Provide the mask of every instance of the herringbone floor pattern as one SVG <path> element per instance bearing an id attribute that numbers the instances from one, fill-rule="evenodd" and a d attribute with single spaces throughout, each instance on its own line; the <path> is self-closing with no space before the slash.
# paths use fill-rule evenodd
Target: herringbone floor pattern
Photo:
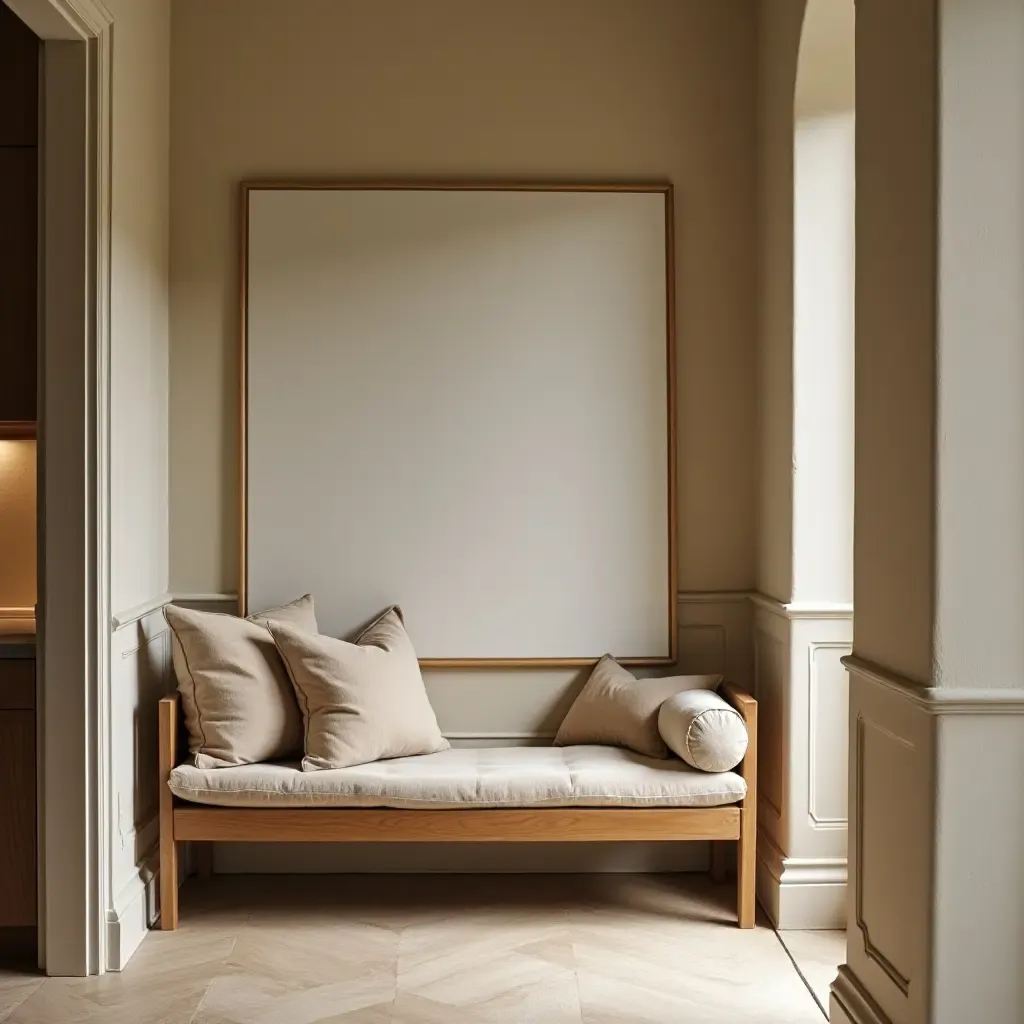
<path id="1" fill-rule="evenodd" d="M 806 1024 L 822 1024 L 822 1014 L 773 931 L 764 925 L 745 933 L 734 926 L 731 886 L 713 886 L 701 876 L 485 876 L 376 876 L 223 876 L 203 885 L 191 880 L 184 889 L 180 931 L 151 933 L 124 972 L 91 979 L 41 979 L 0 971 L 0 1020 L 13 1024 L 517 1024 Z"/>

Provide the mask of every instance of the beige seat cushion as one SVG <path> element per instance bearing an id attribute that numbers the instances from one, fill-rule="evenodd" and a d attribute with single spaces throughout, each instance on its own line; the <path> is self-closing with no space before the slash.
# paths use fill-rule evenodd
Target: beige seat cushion
<path id="1" fill-rule="evenodd" d="M 714 692 L 706 690 L 692 690 L 679 693 L 663 702 L 658 717 L 659 731 L 667 746 L 691 766 L 707 772 L 719 772 L 733 769 L 743 760 L 748 744 L 748 736 L 746 726 L 739 712 Z"/>
<path id="2" fill-rule="evenodd" d="M 302 719 L 290 681 L 266 624 L 267 616 L 291 623 L 294 628 L 314 634 L 318 631 L 312 596 L 307 595 L 294 602 L 243 619 L 237 616 L 199 611 L 168 605 L 164 611 L 172 632 L 172 656 L 185 717 L 193 763 L 202 768 L 215 768 L 297 756 L 302 753 Z"/>
<path id="3" fill-rule="evenodd" d="M 692 689 L 714 689 L 722 682 L 719 675 L 685 676 L 638 679 L 607 654 L 600 660 L 561 724 L 554 742 L 560 746 L 600 743 L 626 747 L 639 753 L 658 758 L 667 758 L 669 752 L 658 730 L 658 711 L 665 700 L 679 692 Z"/>
<path id="4" fill-rule="evenodd" d="M 305 772 L 341 768 L 382 759 L 430 753 L 447 748 L 427 696 L 415 651 L 406 631 L 400 610 L 396 606 L 385 613 L 364 630 L 355 644 L 325 636 L 312 636 L 282 622 L 270 621 L 269 627 L 296 691 L 305 724 L 305 756 L 301 764 Z"/>
<path id="5" fill-rule="evenodd" d="M 678 759 L 654 760 L 620 748 L 597 746 L 515 747 L 449 750 L 424 756 L 402 758 L 335 770 L 302 773 L 297 764 L 263 764 L 211 771 L 185 766 L 172 770 L 169 786 L 177 797 L 193 802 L 217 806 L 278 808 L 297 807 L 444 809 L 600 806 L 642 807 L 706 807 L 738 803 L 746 794 L 745 781 L 736 773 L 709 774 L 695 770 Z"/>

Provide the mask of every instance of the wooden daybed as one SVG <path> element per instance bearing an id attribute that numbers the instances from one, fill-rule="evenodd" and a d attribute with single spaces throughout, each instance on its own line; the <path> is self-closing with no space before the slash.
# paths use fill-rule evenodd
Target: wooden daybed
<path id="1" fill-rule="evenodd" d="M 742 714 L 749 736 L 746 758 L 735 772 L 709 776 L 694 772 L 675 760 L 670 770 L 658 768 L 658 762 L 618 752 L 624 769 L 648 780 L 661 774 L 678 776 L 681 803 L 685 800 L 684 785 L 697 784 L 707 791 L 709 778 L 729 782 L 741 798 L 703 795 L 701 800 L 732 799 L 728 804 L 711 806 L 528 806 L 413 809 L 406 807 L 350 807 L 294 806 L 301 794 L 291 794 L 288 806 L 226 806 L 231 794 L 217 793 L 214 787 L 238 778 L 246 768 L 219 768 L 210 787 L 197 791 L 199 801 L 177 797 L 171 788 L 172 774 L 183 762 L 178 736 L 182 735 L 180 702 L 177 693 L 159 701 L 161 928 L 172 931 L 178 924 L 178 856 L 181 842 L 421 842 L 712 841 L 712 875 L 721 880 L 726 873 L 726 841 L 737 841 L 737 915 L 740 928 L 753 928 L 755 912 L 757 701 L 730 684 L 723 684 L 718 692 Z M 301 773 L 293 769 L 298 790 L 311 774 L 322 792 L 333 772 Z M 182 768 L 175 774 L 175 787 L 181 792 L 181 775 L 200 771 Z M 266 766 L 279 775 L 290 770 L 283 766 Z M 602 748 L 559 748 L 563 751 L 594 751 Z"/>

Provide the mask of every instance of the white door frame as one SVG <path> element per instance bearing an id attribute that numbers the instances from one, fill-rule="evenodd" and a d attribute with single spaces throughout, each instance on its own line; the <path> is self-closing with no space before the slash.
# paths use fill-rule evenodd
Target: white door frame
<path id="1" fill-rule="evenodd" d="M 109 459 L 111 126 L 113 18 L 98 0 L 2 0 L 44 41 L 41 72 L 40 197 L 39 609 L 38 614 L 39 827 L 39 962 L 49 975 L 78 976 L 103 972 L 105 932 L 109 740 Z"/>

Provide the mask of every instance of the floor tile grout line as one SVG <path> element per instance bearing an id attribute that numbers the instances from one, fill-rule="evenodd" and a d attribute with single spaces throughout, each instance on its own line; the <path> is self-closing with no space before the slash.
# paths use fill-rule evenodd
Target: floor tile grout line
<path id="1" fill-rule="evenodd" d="M 206 998 L 220 974 L 215 973 L 211 978 L 204 990 L 195 1009 L 191 1015 L 189 1024 L 194 1024 Z M 219 967 L 223 968 L 230 960 L 238 943 L 238 936 L 236 933 L 232 938 L 231 946 L 226 955 L 220 960 Z"/>
<path id="2" fill-rule="evenodd" d="M 817 994 L 804 973 L 801 969 L 796 959 L 784 941 L 778 929 L 772 926 L 773 933 L 779 942 L 799 977 L 810 994 L 814 1002 L 827 1022 L 829 1019 L 827 1009 L 823 1006 L 819 999 Z"/>
<path id="3" fill-rule="evenodd" d="M 577 1002 L 580 1012 L 580 1024 L 584 1024 L 584 1015 L 582 994 L 580 985 L 579 970 L 579 963 L 577 957 L 575 942 L 570 942 L 569 945 L 572 955 L 573 963 L 573 973 L 576 987 L 577 997 Z"/>
<path id="4" fill-rule="evenodd" d="M 190 1024 L 195 1024 L 196 1019 L 202 1008 L 202 1006 L 214 983 L 216 976 L 214 976 L 208 983 L 197 1005 L 190 1018 Z"/>

